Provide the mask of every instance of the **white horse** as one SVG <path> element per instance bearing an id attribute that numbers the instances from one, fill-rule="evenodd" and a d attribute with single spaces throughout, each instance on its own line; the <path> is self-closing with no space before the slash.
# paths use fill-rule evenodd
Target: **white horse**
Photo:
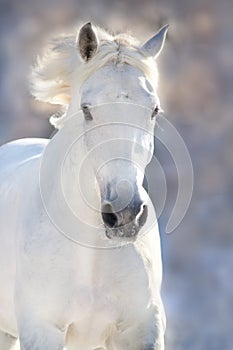
<path id="1" fill-rule="evenodd" d="M 32 91 L 35 97 L 40 100 L 63 105 L 65 114 L 51 120 L 59 131 L 50 141 L 43 139 L 21 139 L 2 146 L 0 150 L 0 234 L 0 350 L 10 350 L 17 338 L 22 350 L 73 350 L 84 349 L 133 350 L 164 350 L 165 317 L 160 295 L 162 267 L 159 232 L 153 206 L 142 186 L 144 171 L 153 154 L 153 131 L 157 114 L 160 108 L 156 88 L 158 74 L 155 60 L 163 46 L 167 30 L 167 25 L 142 46 L 130 36 L 125 34 L 112 35 L 88 23 L 79 30 L 77 41 L 74 35 L 64 35 L 53 40 L 33 71 Z"/>

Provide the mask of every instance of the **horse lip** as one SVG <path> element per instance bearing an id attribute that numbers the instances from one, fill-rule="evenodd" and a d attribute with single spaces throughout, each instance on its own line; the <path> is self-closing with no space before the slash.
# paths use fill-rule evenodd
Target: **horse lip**
<path id="1" fill-rule="evenodd" d="M 136 241 L 137 237 L 137 235 L 131 236 L 124 236 L 114 235 L 116 234 L 111 235 L 109 231 L 108 233 L 106 229 L 105 234 L 107 238 L 108 239 L 114 242 L 115 241 L 117 243 L 121 243 L 119 242 L 124 243 L 124 242 L 127 243 L 134 243 Z"/>
<path id="2" fill-rule="evenodd" d="M 111 236 L 109 231 L 111 231 L 106 228 L 105 230 L 105 234 L 108 239 L 112 239 L 112 236 Z"/>
<path id="3" fill-rule="evenodd" d="M 116 228 L 110 228 L 106 226 L 105 227 L 105 233 L 106 237 L 110 239 L 125 240 L 129 240 L 131 241 L 136 239 L 140 230 L 140 227 L 134 224 L 132 225 L 130 225 L 130 227 L 124 229 L 124 226 L 120 226 Z M 125 225 L 126 227 L 128 226 L 126 225 Z"/>

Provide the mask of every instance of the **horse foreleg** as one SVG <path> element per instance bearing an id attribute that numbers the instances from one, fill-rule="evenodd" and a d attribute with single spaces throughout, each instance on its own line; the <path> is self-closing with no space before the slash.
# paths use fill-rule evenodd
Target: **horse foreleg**
<path id="1" fill-rule="evenodd" d="M 133 325 L 127 329 L 120 330 L 118 326 L 111 334 L 110 339 L 107 340 L 107 349 L 110 350 L 164 350 L 164 330 L 165 320 L 163 317 L 163 311 L 156 307 L 155 307 L 147 317 L 142 321 Z"/>
<path id="2" fill-rule="evenodd" d="M 8 334 L 7 334 L 2 331 L 0 331 L 0 349 L 3 350 L 15 350 L 15 346 L 17 339 Z"/>
<path id="3" fill-rule="evenodd" d="M 35 321 L 29 318 L 25 319 L 25 317 L 19 317 L 18 321 L 18 325 L 20 345 L 20 350 L 63 350 L 65 345 L 65 333 L 53 325 L 43 322 L 37 320 Z"/>

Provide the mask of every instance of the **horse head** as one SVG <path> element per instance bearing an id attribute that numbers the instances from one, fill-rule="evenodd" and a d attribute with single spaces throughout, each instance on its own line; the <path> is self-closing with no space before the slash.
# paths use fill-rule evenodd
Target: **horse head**
<path id="1" fill-rule="evenodd" d="M 147 203 L 147 196 L 142 186 L 145 168 L 152 158 L 154 147 L 154 128 L 156 121 L 156 116 L 160 110 L 160 103 L 157 91 L 157 66 L 155 61 L 162 49 L 165 39 L 168 26 L 164 26 L 150 39 L 141 45 L 137 40 L 126 34 L 112 35 L 88 23 L 80 29 L 75 41 L 69 37 L 54 43 L 50 53 L 34 71 L 34 77 L 36 89 L 34 94 L 40 99 L 55 103 L 60 103 L 67 106 L 67 112 L 61 122 L 65 124 L 66 116 L 72 115 L 79 109 L 83 110 L 83 126 L 86 149 L 92 164 L 99 193 L 102 219 L 106 229 L 106 237 L 136 237 L 141 228 L 146 222 L 148 210 Z M 48 60 L 52 55 L 57 56 L 57 60 Z M 39 89 L 42 83 L 48 88 Z M 47 74 L 47 78 L 43 80 L 43 75 Z M 48 80 L 48 71 L 50 75 Z"/>

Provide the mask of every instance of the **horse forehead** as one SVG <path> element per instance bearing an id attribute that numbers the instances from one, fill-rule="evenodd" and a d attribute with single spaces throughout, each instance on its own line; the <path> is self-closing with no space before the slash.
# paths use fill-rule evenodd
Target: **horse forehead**
<path id="1" fill-rule="evenodd" d="M 121 65 L 110 65 L 103 67 L 97 71 L 85 82 L 81 91 L 88 95 L 103 94 L 110 94 L 115 93 L 119 96 L 122 95 L 134 94 L 135 96 L 139 94 L 144 94 L 149 92 L 147 87 L 149 83 L 143 73 L 139 70 L 133 67 L 126 64 Z"/>
<path id="2" fill-rule="evenodd" d="M 122 64 L 111 65 L 108 67 L 106 67 L 106 69 L 107 73 L 115 75 L 119 80 L 126 77 L 130 80 L 134 80 L 136 76 L 138 78 L 143 76 L 143 74 L 140 70 L 125 63 L 120 63 Z"/>
<path id="3" fill-rule="evenodd" d="M 107 65 L 103 67 L 94 73 L 92 77 L 89 80 L 89 84 L 98 86 L 99 84 L 107 88 L 111 85 L 118 86 L 126 88 L 127 86 L 130 87 L 134 85 L 140 84 L 140 78 L 144 77 L 143 73 L 139 70 L 126 64 L 121 64 L 123 65 Z M 107 83 L 108 85 L 105 84 Z"/>

